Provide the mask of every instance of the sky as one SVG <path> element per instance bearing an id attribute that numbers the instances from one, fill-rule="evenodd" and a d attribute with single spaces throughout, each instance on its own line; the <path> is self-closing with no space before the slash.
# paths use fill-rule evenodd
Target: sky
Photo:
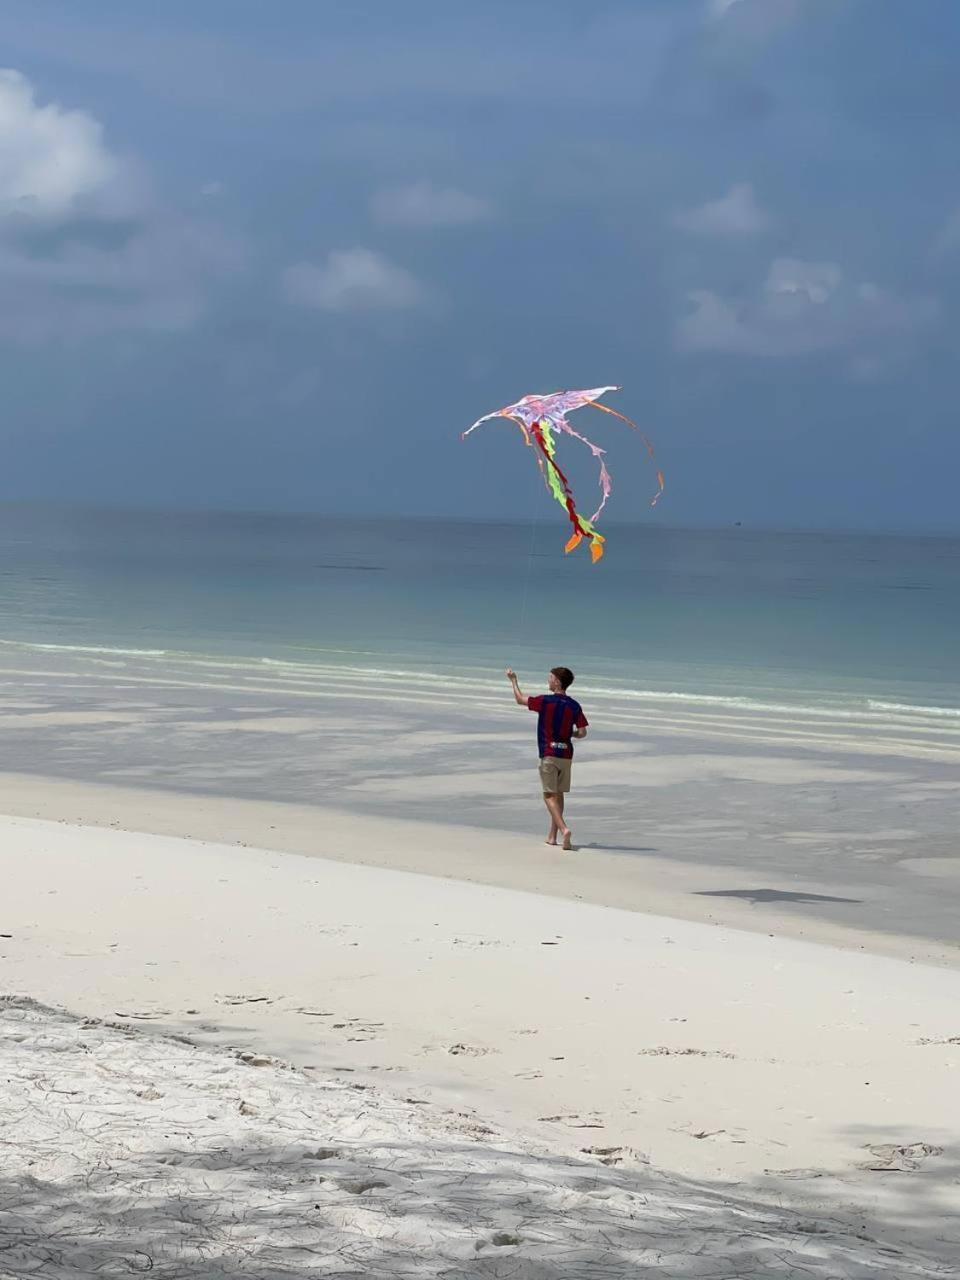
<path id="1" fill-rule="evenodd" d="M 491 424 L 461 443 L 459 433 L 477 417 L 528 392 L 618 383 L 624 390 L 610 400 L 653 438 L 668 482 L 660 507 L 647 506 L 656 484 L 640 442 L 617 422 L 583 409 L 577 424 L 604 445 L 615 485 L 609 518 L 673 524 L 931 530 L 958 528 L 960 352 L 959 5 L 939 0 L 508 0 L 169 0 L 149 7 L 124 0 L 3 0 L 0 36 L 0 378 L 4 391 L 0 499 L 508 519 L 551 515 L 533 460 L 510 424 Z M 597 479 L 588 458 L 565 454 L 586 508 Z"/>

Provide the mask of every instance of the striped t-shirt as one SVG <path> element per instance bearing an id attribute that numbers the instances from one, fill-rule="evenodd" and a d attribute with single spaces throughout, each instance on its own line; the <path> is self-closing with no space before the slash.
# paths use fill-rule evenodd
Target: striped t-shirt
<path id="1" fill-rule="evenodd" d="M 528 698 L 527 705 L 530 710 L 538 713 L 538 749 L 540 758 L 552 757 L 572 759 L 573 755 L 572 732 L 574 728 L 582 729 L 588 727 L 588 722 L 579 703 L 567 695 L 562 693 L 533 696 Z"/>

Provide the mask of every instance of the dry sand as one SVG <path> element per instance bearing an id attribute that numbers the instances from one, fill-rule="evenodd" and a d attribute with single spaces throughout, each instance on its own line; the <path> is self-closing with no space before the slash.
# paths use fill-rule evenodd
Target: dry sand
<path id="1" fill-rule="evenodd" d="M 881 957 L 512 890 L 330 860 L 10 817 L 0 821 L 3 879 L 0 950 L 7 991 L 146 1031 L 133 1038 L 15 1006 L 4 1018 L 32 1024 L 5 1076 L 38 1105 L 4 1109 L 18 1160 L 36 1160 L 25 1188 L 12 1165 L 13 1236 L 62 1225 L 63 1253 L 45 1263 L 47 1276 L 78 1275 L 82 1247 L 110 1244 L 115 1275 L 153 1266 L 158 1275 L 411 1274 L 545 1276 L 653 1274 L 692 1276 L 898 1276 L 947 1274 L 960 1255 L 956 1080 L 960 1056 L 960 973 Z M 359 853 L 424 837 L 424 831 L 331 815 Z M 472 858 L 523 856 L 514 836 L 475 831 Z M 226 1046 L 295 1064 L 304 1074 L 245 1066 L 223 1056 Z M 310 1143 L 338 1149 L 328 1186 L 302 1153 Z M 28 1275 L 27 1254 L 0 1253 L 0 1274 Z M 168 1241 L 167 1253 L 135 1252 L 146 1235 Z M 203 1049 L 172 1045 L 157 1035 L 186 1034 Z M 438 826 L 429 834 L 440 851 L 455 832 Z M 359 1193 L 345 1184 L 386 1181 Z M 493 1245 L 495 1232 L 521 1242 Z"/>
<path id="2" fill-rule="evenodd" d="M 913 859 L 899 859 L 895 880 L 874 863 L 851 868 L 851 879 L 843 878 L 843 864 L 828 866 L 821 849 L 806 857 L 811 836 L 785 827 L 780 839 L 793 842 L 795 869 L 759 858 L 745 846 L 739 867 L 720 857 L 711 863 L 706 847 L 697 861 L 661 856 L 646 846 L 587 843 L 573 859 L 543 847 L 545 821 L 538 797 L 526 802 L 528 834 L 477 828 L 463 821 L 463 807 L 438 798 L 433 806 L 448 822 L 390 818 L 304 804 L 94 782 L 0 772 L 0 814 L 190 838 L 242 847 L 258 847 L 567 898 L 571 900 L 818 942 L 934 965 L 960 968 L 952 903 L 938 882 L 959 859 L 926 858 L 924 875 L 909 872 Z M 675 797 L 677 839 L 693 845 L 715 838 L 718 822 L 690 803 L 685 792 Z M 909 911 L 902 882 L 922 886 Z M 579 814 L 576 831 L 595 831 L 595 823 Z M 575 798 L 576 815 L 585 803 L 580 793 Z M 893 842 L 897 831 L 887 828 L 884 837 Z"/>
<path id="3" fill-rule="evenodd" d="M 882 1242 L 848 1218 L 811 1218 L 741 1196 L 725 1196 L 642 1167 L 623 1167 L 596 1153 L 568 1160 L 504 1135 L 341 1080 L 317 1080 L 261 1056 L 218 1053 L 66 1015 L 25 1002 L 0 999 L 0 1070 L 4 1079 L 4 1166 L 0 1184 L 0 1275 L 67 1280 L 147 1274 L 166 1280 L 348 1276 L 534 1280 L 668 1275 L 674 1280 L 780 1277 L 927 1280 L 952 1274 L 927 1249 Z"/>

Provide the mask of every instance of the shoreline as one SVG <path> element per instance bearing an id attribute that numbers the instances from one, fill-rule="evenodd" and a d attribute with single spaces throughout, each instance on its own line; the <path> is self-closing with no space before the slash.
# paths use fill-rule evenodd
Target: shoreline
<path id="1" fill-rule="evenodd" d="M 578 752 L 570 812 L 579 854 L 556 862 L 539 845 L 545 829 L 529 716 L 506 701 L 506 692 L 410 677 L 334 679 L 326 669 L 305 673 L 282 666 L 206 664 L 56 653 L 29 665 L 0 664 L 0 812 L 87 822 L 342 857 L 341 845 L 359 859 L 616 905 L 955 965 L 960 957 L 949 890 L 959 884 L 960 728 L 948 717 L 854 720 L 780 713 L 591 701 L 587 713 L 598 730 Z M 373 844 L 352 835 L 367 818 L 383 832 Z"/>
<path id="2" fill-rule="evenodd" d="M 579 679 L 579 693 L 604 709 L 604 722 L 630 724 L 639 715 L 652 716 L 667 729 L 703 726 L 705 732 L 730 727 L 745 735 L 753 728 L 789 733 L 807 729 L 814 744 L 830 739 L 862 748 L 874 737 L 901 732 L 908 740 L 890 742 L 893 750 L 911 746 L 909 738 L 932 739 L 932 751 L 954 760 L 960 753 L 960 690 L 949 704 L 929 701 L 932 684 L 849 677 L 845 684 L 835 675 L 826 677 L 779 668 L 738 668 L 687 663 L 666 673 L 662 659 L 644 663 L 642 678 L 588 663 L 588 675 Z M 297 696 L 315 700 L 370 693 L 392 700 L 485 708 L 504 707 L 502 671 L 486 650 L 453 658 L 449 645 L 412 652 L 279 643 L 275 651 L 161 647 L 128 644 L 51 642 L 0 636 L 0 675 L 75 680 L 110 669 L 117 681 L 213 689 L 230 687 L 230 680 L 254 681 L 250 687 L 286 687 Z M 855 735 L 844 742 L 842 731 Z M 31 661 L 34 667 L 14 666 Z"/>

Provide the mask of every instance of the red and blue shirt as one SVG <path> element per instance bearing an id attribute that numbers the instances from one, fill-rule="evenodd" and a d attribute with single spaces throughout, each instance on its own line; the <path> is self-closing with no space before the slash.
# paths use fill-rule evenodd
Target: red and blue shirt
<path id="1" fill-rule="evenodd" d="M 574 728 L 583 729 L 588 728 L 588 722 L 579 703 L 565 694 L 548 694 L 529 697 L 527 701 L 528 709 L 538 713 L 538 749 L 540 758 L 553 757 L 572 760 L 573 754 L 572 732 Z"/>

